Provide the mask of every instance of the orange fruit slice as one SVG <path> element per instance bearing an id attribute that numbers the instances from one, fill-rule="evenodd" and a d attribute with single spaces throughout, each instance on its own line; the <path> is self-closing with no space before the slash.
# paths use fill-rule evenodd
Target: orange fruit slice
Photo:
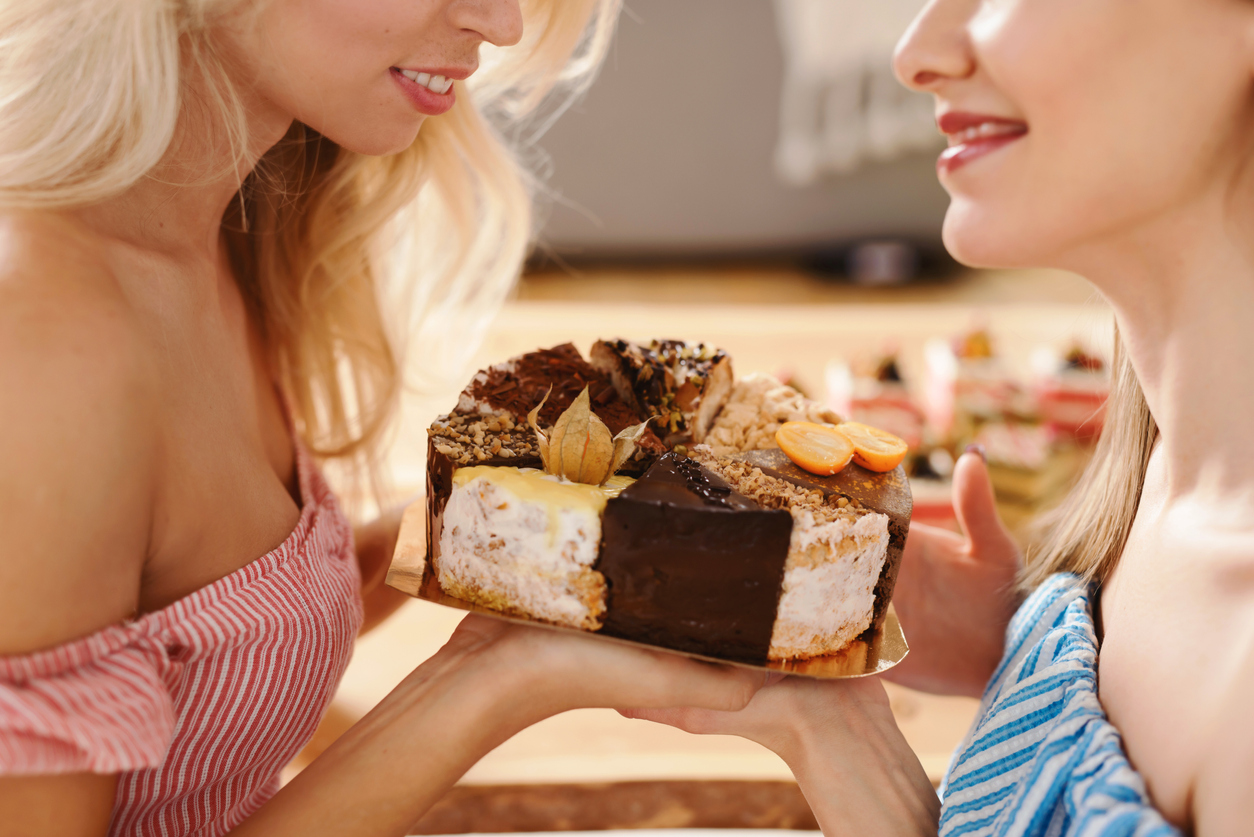
<path id="1" fill-rule="evenodd" d="M 876 472 L 886 472 L 895 469 L 903 460 L 908 450 L 908 446 L 902 439 L 888 432 L 858 422 L 845 422 L 837 426 L 839 431 L 848 438 L 854 447 L 853 461 L 863 467 Z"/>
<path id="2" fill-rule="evenodd" d="M 822 476 L 829 476 L 842 470 L 855 455 L 855 447 L 846 435 L 834 427 L 810 422 L 787 422 L 782 425 L 776 434 L 776 440 L 782 450 L 795 464 L 811 473 Z"/>

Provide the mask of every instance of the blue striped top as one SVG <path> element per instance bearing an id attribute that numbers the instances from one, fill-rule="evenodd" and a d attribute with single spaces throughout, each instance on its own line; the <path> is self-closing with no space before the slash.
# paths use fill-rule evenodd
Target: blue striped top
<path id="1" fill-rule="evenodd" d="M 1126 758 L 1119 733 L 1106 717 L 1097 697 L 1097 643 L 1091 607 L 1092 590 L 1073 574 L 1055 574 L 1027 599 L 1008 626 L 1005 655 L 985 692 L 977 719 L 952 761 L 941 790 L 943 802 L 940 830 L 942 837 L 974 836 L 1087 837 L 1115 835 L 1130 837 L 1172 837 L 1179 834 L 1152 806 L 1143 781 Z"/>

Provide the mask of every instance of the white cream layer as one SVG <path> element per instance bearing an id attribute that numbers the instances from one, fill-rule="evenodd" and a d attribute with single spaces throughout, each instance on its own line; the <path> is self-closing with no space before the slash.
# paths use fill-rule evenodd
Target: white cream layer
<path id="1" fill-rule="evenodd" d="M 770 650 L 771 658 L 818 655 L 838 651 L 869 627 L 874 605 L 874 589 L 884 565 L 889 541 L 887 516 L 880 513 L 868 514 L 853 520 L 843 518 L 829 523 L 818 524 L 809 511 L 794 510 L 791 542 Z"/>
<path id="2" fill-rule="evenodd" d="M 587 574 L 597 559 L 601 532 L 600 514 L 607 500 L 633 481 L 629 478 L 615 476 L 607 486 L 588 486 L 561 480 L 533 469 L 479 466 L 455 470 L 452 490 L 444 511 L 437 571 L 442 588 L 457 586 L 479 589 L 534 617 L 578 627 L 589 611 L 574 585 L 578 576 Z"/>

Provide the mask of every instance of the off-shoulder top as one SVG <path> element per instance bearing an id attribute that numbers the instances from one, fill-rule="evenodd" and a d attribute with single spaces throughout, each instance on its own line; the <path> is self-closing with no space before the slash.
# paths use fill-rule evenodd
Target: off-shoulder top
<path id="1" fill-rule="evenodd" d="M 1055 574 L 1027 598 L 1008 626 L 1005 655 L 985 692 L 973 726 L 957 752 L 942 787 L 941 837 L 972 835 L 1006 837 L 1177 837 L 1178 833 L 1151 804 L 1144 781 L 1126 757 L 1119 732 L 1107 718 L 1098 700 L 1097 679 L 1098 646 L 1092 611 L 1093 590 L 1073 574 Z"/>
<path id="2" fill-rule="evenodd" d="M 258 559 L 161 610 L 44 651 L 0 658 L 0 776 L 88 772 L 120 774 L 109 835 L 224 835 L 276 793 L 281 769 L 310 739 L 346 667 L 362 618 L 359 573 L 350 525 L 306 450 L 297 444 L 296 459 L 302 506 L 298 525 L 280 546 Z"/>

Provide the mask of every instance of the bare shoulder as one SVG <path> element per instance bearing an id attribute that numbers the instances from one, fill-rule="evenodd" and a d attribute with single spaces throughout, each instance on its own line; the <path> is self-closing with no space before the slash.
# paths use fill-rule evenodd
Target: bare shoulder
<path id="1" fill-rule="evenodd" d="M 0 656 L 43 648 L 93 631 L 133 612 L 151 523 L 154 379 L 136 318 L 100 260 L 94 260 L 89 241 L 74 238 L 54 223 L 0 217 L 0 393 L 0 534 Z"/>
<path id="2" fill-rule="evenodd" d="M 1215 694 L 1204 696 L 1197 710 L 1206 720 L 1204 755 L 1194 786 L 1192 809 L 1195 833 L 1206 836 L 1247 834 L 1254 819 L 1254 715 L 1249 710 L 1254 704 L 1254 531 L 1246 525 L 1235 525 L 1216 538 L 1212 558 L 1221 569 L 1218 580 L 1225 590 L 1224 609 L 1231 615 L 1228 635 L 1216 640 L 1229 647 L 1229 653 L 1219 658 L 1223 660 L 1222 671 L 1217 672 Z"/>
<path id="3" fill-rule="evenodd" d="M 1245 835 L 1254 821 L 1254 717 L 1248 708 L 1254 704 L 1254 630 L 1246 630 L 1243 635 L 1233 637 L 1233 641 L 1245 644 L 1235 672 L 1210 719 L 1209 745 L 1194 787 L 1192 809 L 1195 833 L 1207 837 L 1214 835 Z"/>

